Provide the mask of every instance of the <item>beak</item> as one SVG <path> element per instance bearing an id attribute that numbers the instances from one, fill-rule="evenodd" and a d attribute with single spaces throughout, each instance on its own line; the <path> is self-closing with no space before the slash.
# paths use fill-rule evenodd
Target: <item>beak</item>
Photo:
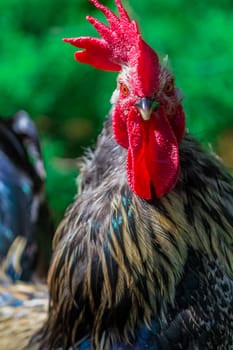
<path id="1" fill-rule="evenodd" d="M 139 102 L 135 104 L 135 106 L 138 110 L 140 112 L 141 116 L 145 121 L 149 120 L 152 112 L 158 108 L 159 104 L 159 102 L 149 97 L 143 97 Z"/>

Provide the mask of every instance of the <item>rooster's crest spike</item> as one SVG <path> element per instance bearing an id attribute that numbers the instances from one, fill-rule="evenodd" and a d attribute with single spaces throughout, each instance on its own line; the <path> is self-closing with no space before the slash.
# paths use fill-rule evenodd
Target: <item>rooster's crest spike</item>
<path id="1" fill-rule="evenodd" d="M 110 26 L 107 26 L 91 16 L 86 16 L 87 20 L 91 23 L 100 35 L 101 38 L 88 37 L 66 38 L 63 40 L 70 43 L 76 47 L 84 49 L 75 53 L 76 60 L 93 66 L 99 69 L 107 71 L 120 71 L 123 66 L 134 67 L 136 76 L 136 80 L 141 91 L 141 95 L 145 95 L 149 96 L 154 90 L 157 84 L 157 80 L 159 68 L 158 57 L 156 53 L 142 40 L 136 21 L 131 21 L 120 0 L 115 0 L 116 5 L 119 13 L 119 18 L 110 10 L 96 0 L 89 0 L 94 6 L 103 12 Z"/>

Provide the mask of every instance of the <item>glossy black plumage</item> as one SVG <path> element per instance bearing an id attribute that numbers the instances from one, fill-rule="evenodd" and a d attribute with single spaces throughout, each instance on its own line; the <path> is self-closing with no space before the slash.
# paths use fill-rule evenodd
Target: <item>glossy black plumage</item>
<path id="1" fill-rule="evenodd" d="M 14 324 L 18 325 L 19 338 L 25 346 L 18 348 L 23 350 L 31 335 L 36 331 L 26 349 L 55 350 L 67 349 L 86 350 L 231 350 L 233 338 L 233 308 L 232 255 L 233 223 L 232 216 L 233 190 L 232 179 L 216 156 L 205 151 L 188 133 L 180 145 L 181 171 L 177 186 L 170 194 L 160 199 L 154 198 L 150 201 L 141 200 L 128 189 L 125 165 L 126 150 L 116 144 L 113 138 L 110 116 L 99 138 L 95 150 L 87 153 L 80 163 L 79 192 L 66 214 L 56 233 L 53 244 L 54 252 L 48 280 L 50 297 L 48 313 L 46 317 L 47 294 L 45 290 L 41 298 L 40 288 L 30 286 L 32 292 L 28 294 L 27 286 L 13 285 L 6 292 L 4 283 L 0 294 L 4 304 L 0 309 L 0 326 L 7 324 L 7 331 Z M 14 349 L 14 342 L 5 331 L 3 326 L 0 330 L 5 344 L 9 343 L 9 349 Z M 18 312 L 26 319 L 18 324 L 14 316 L 16 306 Z M 23 288 L 29 300 L 25 299 L 24 292 L 19 294 L 16 288 Z M 40 314 L 40 322 L 28 322 L 37 318 Z M 30 308 L 34 303 L 39 305 L 39 309 Z M 14 322 L 10 322 L 9 313 Z"/>
<path id="2" fill-rule="evenodd" d="M 0 262 L 4 260 L 10 246 L 17 237 L 22 237 L 26 238 L 26 242 L 20 263 L 17 268 L 12 258 L 12 264 L 9 264 L 7 272 L 13 280 L 30 280 L 32 274 L 37 267 L 38 259 L 44 258 L 43 269 L 47 269 L 49 258 L 48 249 L 46 245 L 50 246 L 53 232 L 53 226 L 51 217 L 45 197 L 45 189 L 44 185 L 46 175 L 43 162 L 39 137 L 37 129 L 34 123 L 28 114 L 24 111 L 20 111 L 11 118 L 1 118 L 0 121 Z M 38 241 L 44 240 L 44 247 L 38 248 Z"/>
<path id="3" fill-rule="evenodd" d="M 121 71 L 111 100 L 113 107 L 97 142 L 95 150 L 87 152 L 80 162 L 79 191 L 56 232 L 53 243 L 53 256 L 48 277 L 49 293 L 49 308 L 43 325 L 37 325 L 26 349 L 35 350 L 209 350 L 233 350 L 233 181 L 220 160 L 212 153 L 206 152 L 188 132 L 183 133 L 184 122 L 181 95 L 174 85 L 174 78 L 167 68 L 166 58 L 163 66 L 153 59 L 153 67 L 148 66 L 144 76 L 135 59 L 127 66 L 119 55 Z M 75 55 L 89 63 L 95 61 L 86 51 L 93 47 L 98 59 L 97 47 L 105 54 L 109 54 L 102 39 L 80 38 L 68 40 L 86 50 Z M 101 34 L 113 31 L 109 37 L 114 40 L 119 23 L 115 15 L 95 0 L 90 1 L 104 13 L 110 24 L 110 29 L 91 17 L 87 18 Z M 141 165 L 150 172 L 150 180 L 145 176 L 150 195 L 145 197 L 132 186 L 132 168 L 139 181 Z M 172 171 L 172 182 L 164 193 L 156 191 L 159 183 L 151 180 L 157 177 L 161 181 L 166 180 L 175 164 L 176 172 Z M 142 111 L 145 105 L 135 110 L 140 100 L 148 97 L 156 103 L 157 111 Z M 127 37 L 122 30 L 119 37 L 123 45 L 116 50 L 128 48 L 130 53 L 134 53 L 135 45 L 130 46 Z M 135 87 L 135 71 L 139 71 L 143 86 L 154 88 L 143 92 Z M 128 17 L 119 0 L 115 0 L 122 18 L 128 23 Z M 142 151 L 138 157 L 133 157 L 132 151 Z M 27 320 L 34 314 L 29 311 L 24 315 Z M 122 94 L 121 86 L 126 86 L 127 94 Z M 149 133 L 144 132 L 148 127 L 152 127 Z M 162 120 L 161 128 L 156 129 Z M 16 298 L 16 303 L 23 304 Z"/>
<path id="4" fill-rule="evenodd" d="M 233 204 L 233 190 L 232 179 L 216 156 L 205 151 L 193 137 L 187 133 L 180 146 L 181 172 L 177 186 L 172 192 L 160 199 L 154 198 L 149 202 L 137 197 L 128 189 L 125 165 L 126 151 L 115 143 L 111 129 L 111 118 L 108 119 L 98 140 L 96 150 L 88 152 L 81 162 L 81 172 L 79 180 L 79 193 L 67 212 L 55 235 L 54 244 L 54 253 L 49 275 L 50 305 L 48 320 L 40 333 L 39 349 L 67 349 L 71 346 L 78 350 L 161 350 L 184 349 L 232 350 L 233 330 L 233 283 L 231 279 L 233 272 L 232 258 L 233 232 L 232 210 Z"/>

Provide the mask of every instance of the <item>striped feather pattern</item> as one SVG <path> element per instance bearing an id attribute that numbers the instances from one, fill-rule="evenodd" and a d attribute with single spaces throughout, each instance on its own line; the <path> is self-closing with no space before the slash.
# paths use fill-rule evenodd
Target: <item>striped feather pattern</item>
<path id="1" fill-rule="evenodd" d="M 197 286 L 193 285 L 191 289 L 197 292 L 200 283 L 213 290 L 210 296 L 214 300 L 217 292 L 214 286 L 218 278 L 210 279 L 211 272 L 207 270 L 203 272 L 204 265 L 213 263 L 223 280 L 233 276 L 232 243 L 233 245 L 233 194 L 232 179 L 227 174 L 223 166 L 215 156 L 207 154 L 191 136 L 187 134 L 180 146 L 181 170 L 179 182 L 173 191 L 159 200 L 145 201 L 132 194 L 128 187 L 125 169 L 125 151 L 113 141 L 111 130 L 111 121 L 109 118 L 99 138 L 96 150 L 88 153 L 81 163 L 81 175 L 79 179 L 80 192 L 68 210 L 56 233 L 53 246 L 54 254 L 49 275 L 50 297 L 50 312 L 48 321 L 42 331 L 42 349 L 68 348 L 75 344 L 77 349 L 85 348 L 85 339 L 90 337 L 92 349 L 136 349 L 143 337 L 138 335 L 141 329 L 149 336 L 147 346 L 151 335 L 150 327 L 154 319 L 160 319 L 161 329 L 158 333 L 158 342 L 165 343 L 161 339 L 168 339 L 170 333 L 174 334 L 174 329 L 179 330 L 176 336 L 179 345 L 181 338 L 195 344 L 190 336 L 179 335 L 182 329 L 200 323 L 207 322 L 202 314 L 203 304 L 197 311 L 195 304 L 197 297 L 185 309 L 176 302 L 178 286 L 186 283 L 185 266 L 191 262 L 190 251 L 197 252 L 202 269 L 194 266 L 189 270 L 199 277 Z M 231 349 L 228 347 L 213 347 L 213 335 L 209 335 L 209 349 Z M 223 317 L 229 329 L 233 330 L 231 317 L 224 315 L 218 321 Z M 151 349 L 157 349 L 157 341 L 154 335 Z M 228 346 L 233 336 L 226 336 Z M 194 333 L 200 336 L 200 325 Z M 178 348 L 187 349 L 184 344 Z M 223 286 L 219 285 L 222 296 Z M 130 345 L 133 341 L 134 347 Z"/>

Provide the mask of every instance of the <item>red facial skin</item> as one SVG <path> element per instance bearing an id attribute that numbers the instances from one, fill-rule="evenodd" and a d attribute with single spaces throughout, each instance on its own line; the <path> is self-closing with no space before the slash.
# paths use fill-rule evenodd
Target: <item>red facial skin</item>
<path id="1" fill-rule="evenodd" d="M 110 71 L 119 71 L 118 86 L 112 100 L 114 105 L 112 110 L 113 132 L 116 141 L 123 147 L 128 149 L 127 160 L 127 173 L 129 186 L 139 197 L 150 200 L 155 192 L 156 197 L 160 197 L 171 191 L 177 182 L 179 171 L 179 143 L 183 137 L 185 128 L 185 120 L 184 113 L 174 86 L 174 80 L 166 68 L 161 67 L 157 55 L 144 41 L 141 37 L 136 22 L 131 21 L 120 0 L 115 0 L 119 14 L 119 18 L 111 11 L 95 0 L 89 0 L 104 13 L 109 23 L 109 27 L 92 17 L 87 16 L 87 20 L 92 24 L 101 36 L 101 38 L 84 37 L 74 38 L 64 40 L 79 48 L 84 49 L 75 53 L 76 60 L 93 66 L 99 69 Z M 143 98 L 149 98 L 159 103 L 158 109 L 152 111 L 149 120 L 144 120 L 142 111 L 135 106 Z"/>
<path id="2" fill-rule="evenodd" d="M 157 91 L 154 92 L 154 99 L 159 102 L 158 108 L 152 112 L 149 120 L 143 120 L 138 109 L 134 106 L 140 99 L 135 92 L 134 86 L 131 80 L 132 75 L 128 72 L 123 72 L 119 75 L 117 91 L 113 100 L 114 105 L 112 113 L 113 123 L 113 130 L 116 141 L 123 147 L 128 149 L 127 162 L 127 172 L 129 185 L 134 192 L 143 199 L 151 199 L 154 191 L 157 197 L 161 197 L 171 190 L 176 184 L 179 173 L 179 153 L 178 144 L 181 140 L 184 134 L 185 122 L 183 110 L 179 100 L 177 96 L 172 77 L 168 71 L 164 68 L 159 76 L 159 85 Z M 122 86 L 127 87 L 127 94 L 122 90 Z"/>

